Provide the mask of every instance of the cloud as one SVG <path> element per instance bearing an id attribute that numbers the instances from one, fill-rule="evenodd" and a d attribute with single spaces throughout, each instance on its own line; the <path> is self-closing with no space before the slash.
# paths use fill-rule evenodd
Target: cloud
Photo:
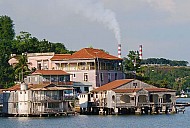
<path id="1" fill-rule="evenodd" d="M 163 10 L 161 11 L 166 11 L 172 13 L 174 13 L 176 9 L 176 5 L 174 1 L 172 0 L 145 0 L 150 6 L 156 9 Z"/>

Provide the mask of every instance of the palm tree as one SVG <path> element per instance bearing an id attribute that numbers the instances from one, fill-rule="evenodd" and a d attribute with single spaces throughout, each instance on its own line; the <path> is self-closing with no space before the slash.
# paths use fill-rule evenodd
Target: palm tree
<path id="1" fill-rule="evenodd" d="M 15 69 L 15 75 L 16 79 L 20 81 L 20 79 L 23 83 L 24 77 L 25 75 L 29 74 L 30 70 L 28 67 L 28 63 L 29 64 L 27 60 L 27 56 L 25 54 L 23 55 L 18 56 L 18 61 L 20 61 L 16 64 Z M 21 78 L 20 76 L 21 74 Z"/>

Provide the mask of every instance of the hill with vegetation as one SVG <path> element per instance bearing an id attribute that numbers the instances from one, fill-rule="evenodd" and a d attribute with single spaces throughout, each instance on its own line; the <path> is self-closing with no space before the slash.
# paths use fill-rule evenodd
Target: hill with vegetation
<path id="1" fill-rule="evenodd" d="M 127 78 L 136 78 L 145 82 L 153 85 L 159 87 L 169 88 L 177 90 L 178 92 L 179 93 L 182 89 L 185 90 L 189 88 L 190 88 L 190 67 L 187 66 L 188 62 L 187 61 L 183 61 L 169 60 L 162 58 L 161 59 L 155 58 L 151 58 L 143 60 L 140 60 L 139 58 L 139 54 L 138 52 L 130 51 L 127 57 L 125 58 L 124 59 L 123 66 L 124 64 L 124 69 Z"/>

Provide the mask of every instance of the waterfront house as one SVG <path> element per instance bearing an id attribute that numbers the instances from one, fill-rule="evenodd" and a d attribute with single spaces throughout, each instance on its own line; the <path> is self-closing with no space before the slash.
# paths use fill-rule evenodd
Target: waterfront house
<path id="1" fill-rule="evenodd" d="M 175 112 L 176 95 L 176 91 L 174 90 L 163 88 L 158 88 L 138 80 L 132 79 L 123 79 L 121 80 L 116 80 L 91 91 L 89 104 L 90 104 L 89 108 L 86 109 L 92 113 L 97 113 L 97 112 L 110 114 L 112 113 L 116 113 L 120 114 L 127 113 L 167 113 L 171 111 Z"/>
<path id="2" fill-rule="evenodd" d="M 26 78 L 25 80 L 26 84 L 25 83 L 19 84 L 16 85 L 3 91 L 3 113 L 4 115 L 25 116 L 41 116 L 56 115 L 65 114 L 69 112 L 74 112 L 75 98 L 74 89 L 68 73 L 59 70 L 53 71 L 55 70 L 37 70 Z"/>

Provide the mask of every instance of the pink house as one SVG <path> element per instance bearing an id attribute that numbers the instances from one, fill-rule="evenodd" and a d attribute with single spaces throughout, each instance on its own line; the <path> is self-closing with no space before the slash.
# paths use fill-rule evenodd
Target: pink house
<path id="1" fill-rule="evenodd" d="M 47 53 L 27 53 L 27 56 L 29 65 L 29 69 L 36 68 L 38 70 L 52 70 L 51 61 L 50 59 L 54 56 L 54 52 L 51 52 Z"/>
<path id="2" fill-rule="evenodd" d="M 46 53 L 26 53 L 28 61 L 28 65 L 29 69 L 36 68 L 36 70 L 52 70 L 51 61 L 50 59 L 54 56 L 54 52 L 50 52 Z M 12 58 L 9 60 L 9 64 L 13 66 L 15 66 L 18 62 L 18 58 L 16 54 L 12 54 Z"/>
<path id="3" fill-rule="evenodd" d="M 84 48 L 80 50 L 71 55 L 69 54 L 55 54 L 51 59 L 52 65 L 52 69 L 57 70 L 63 70 L 71 74 L 72 74 L 72 76 L 71 80 L 79 84 L 87 85 L 91 85 L 94 88 L 99 87 L 112 81 L 119 79 L 123 79 L 124 75 L 122 71 L 122 59 L 109 54 L 101 50 L 92 48 Z"/>

